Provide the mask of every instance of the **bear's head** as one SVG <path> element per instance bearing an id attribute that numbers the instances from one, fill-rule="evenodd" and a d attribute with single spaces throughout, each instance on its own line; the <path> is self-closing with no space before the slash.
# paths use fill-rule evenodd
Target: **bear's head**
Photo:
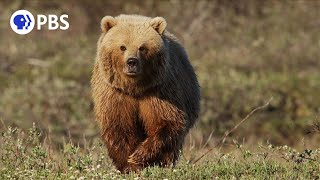
<path id="1" fill-rule="evenodd" d="M 118 89 L 128 94 L 135 95 L 139 95 L 148 89 L 153 88 L 162 83 L 166 76 L 168 63 L 168 53 L 165 36 L 164 36 L 166 25 L 165 19 L 161 17 L 151 18 L 135 15 L 121 15 L 117 17 L 105 16 L 101 21 L 101 26 L 102 34 L 98 42 L 97 60 L 99 65 L 100 75 L 102 75 L 107 83 L 113 87 Z"/>

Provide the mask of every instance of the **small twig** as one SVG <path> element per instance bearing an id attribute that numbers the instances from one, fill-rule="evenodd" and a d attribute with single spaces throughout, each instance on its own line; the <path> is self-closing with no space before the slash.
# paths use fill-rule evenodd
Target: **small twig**
<path id="1" fill-rule="evenodd" d="M 7 127 L 3 120 L 3 119 L 0 118 L 0 120 L 5 130 L 7 130 Z"/>
<path id="2" fill-rule="evenodd" d="M 230 130 L 226 131 L 224 134 L 214 146 L 210 148 L 204 153 L 195 160 L 194 159 L 193 164 L 195 164 L 201 159 L 214 149 L 216 147 L 224 143 L 227 137 L 233 132 L 244 122 L 248 119 L 256 112 L 267 107 L 270 103 L 272 99 L 272 96 L 267 103 L 261 106 L 254 109 L 244 118 Z"/>
<path id="3" fill-rule="evenodd" d="M 206 142 L 202 147 L 202 148 L 206 147 L 209 143 L 213 135 L 214 131 L 212 131 L 206 141 Z"/>

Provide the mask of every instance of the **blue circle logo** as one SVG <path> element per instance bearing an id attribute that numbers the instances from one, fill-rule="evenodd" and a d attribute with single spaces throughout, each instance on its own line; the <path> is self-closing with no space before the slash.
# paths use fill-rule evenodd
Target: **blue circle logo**
<path id="1" fill-rule="evenodd" d="M 35 21 L 34 17 L 29 11 L 25 10 L 19 10 L 14 13 L 13 14 L 10 19 L 10 25 L 13 31 L 17 33 L 22 35 L 27 34 L 30 32 L 31 32 L 35 25 Z"/>

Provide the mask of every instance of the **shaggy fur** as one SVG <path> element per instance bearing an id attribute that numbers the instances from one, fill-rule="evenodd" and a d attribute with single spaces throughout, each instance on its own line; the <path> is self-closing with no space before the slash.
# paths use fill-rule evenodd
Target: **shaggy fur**
<path id="1" fill-rule="evenodd" d="M 184 49 L 175 37 L 166 30 L 166 21 L 161 17 L 151 18 L 135 15 L 121 15 L 117 17 L 106 16 L 102 19 L 101 24 L 102 34 L 98 42 L 96 59 L 91 82 L 96 119 L 100 124 L 102 138 L 106 145 L 110 156 L 118 170 L 122 172 L 136 171 L 151 165 L 167 166 L 175 164 L 187 133 L 194 124 L 198 116 L 199 110 L 200 91 L 196 76 Z M 141 73 L 131 76 L 125 73 L 126 60 L 131 57 L 137 57 L 141 65 Z"/>

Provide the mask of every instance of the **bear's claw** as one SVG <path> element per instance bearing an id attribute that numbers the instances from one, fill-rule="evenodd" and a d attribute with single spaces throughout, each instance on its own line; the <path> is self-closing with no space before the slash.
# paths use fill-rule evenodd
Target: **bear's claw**
<path id="1" fill-rule="evenodd" d="M 128 159 L 128 163 L 137 164 L 141 164 L 135 160 L 134 161 L 134 156 L 132 155 L 130 155 Z"/>

